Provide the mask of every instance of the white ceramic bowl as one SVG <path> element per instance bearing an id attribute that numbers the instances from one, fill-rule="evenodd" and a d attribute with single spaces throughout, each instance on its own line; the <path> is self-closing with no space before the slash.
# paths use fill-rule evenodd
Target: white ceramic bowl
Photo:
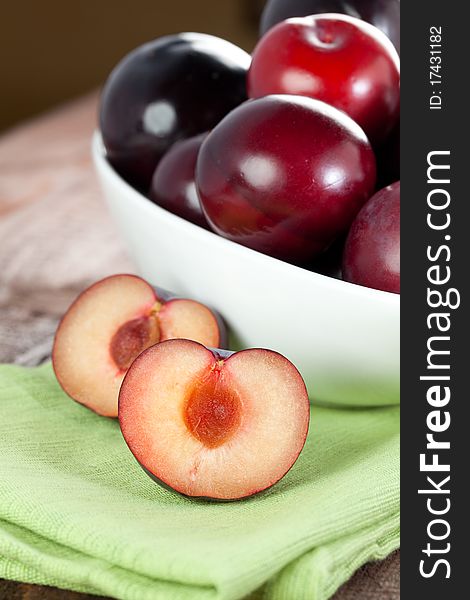
<path id="1" fill-rule="evenodd" d="M 93 138 L 93 157 L 108 205 L 140 273 L 152 283 L 181 295 L 197 299 L 216 309 L 223 315 L 232 332 L 232 348 L 259 347 L 274 349 L 288 357 L 298 368 L 306 381 L 310 397 L 315 401 L 345 405 L 365 406 L 395 404 L 399 402 L 399 296 L 347 283 L 296 267 L 239 245 L 196 226 L 152 203 L 124 181 L 107 162 L 99 133 Z"/>

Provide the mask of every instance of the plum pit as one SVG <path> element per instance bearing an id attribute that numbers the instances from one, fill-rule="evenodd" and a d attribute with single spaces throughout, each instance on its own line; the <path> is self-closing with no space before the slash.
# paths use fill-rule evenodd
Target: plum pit
<path id="1" fill-rule="evenodd" d="M 110 344 L 110 353 L 113 360 L 117 367 L 122 371 L 127 370 L 138 355 L 153 344 L 158 343 L 160 336 L 160 332 L 156 316 L 152 313 L 151 315 L 133 319 L 121 325 L 112 338 Z"/>
<path id="2" fill-rule="evenodd" d="M 212 370 L 207 378 L 197 385 L 190 395 L 184 409 L 184 419 L 186 426 L 193 436 L 209 448 L 216 448 L 227 442 L 235 433 L 239 427 L 241 420 L 241 413 L 242 409 L 241 402 L 236 391 L 225 383 L 220 363 Z"/>

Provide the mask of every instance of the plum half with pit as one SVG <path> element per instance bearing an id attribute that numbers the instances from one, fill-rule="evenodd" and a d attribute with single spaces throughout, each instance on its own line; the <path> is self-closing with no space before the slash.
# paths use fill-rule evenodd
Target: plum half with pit
<path id="1" fill-rule="evenodd" d="M 141 278 L 133 275 L 122 274 L 108 277 L 94 284 L 81 293 L 68 310 L 60 323 L 55 336 L 52 357 L 53 368 L 60 385 L 71 398 L 104 416 L 116 417 L 118 413 L 118 391 L 125 374 L 135 358 L 145 349 L 163 340 L 184 337 L 215 347 L 226 343 L 224 326 L 219 316 L 204 305 L 193 300 L 177 298 L 163 291 L 154 288 Z"/>
<path id="2" fill-rule="evenodd" d="M 268 0 L 263 12 L 260 27 L 260 31 L 262 35 L 279 22 L 292 17 L 302 17 L 322 13 L 340 13 L 365 20 L 383 31 L 391 40 L 398 52 L 400 48 L 400 0 Z"/>
<path id="3" fill-rule="evenodd" d="M 343 259 L 343 276 L 344 280 L 364 286 L 394 293 L 400 293 L 400 181 L 395 183 L 377 192 L 362 209 L 352 225 L 346 242 Z"/>
<path id="4" fill-rule="evenodd" d="M 259 42 L 254 51 L 248 78 L 248 92 L 250 97 L 255 98 L 271 94 L 297 94 L 321 100 L 347 113 L 362 127 L 374 146 L 383 142 L 388 136 L 399 119 L 400 97 L 400 76 L 399 57 L 391 42 L 379 29 L 357 18 L 339 14 L 321 14 L 307 17 L 290 19 L 275 26 Z"/>
<path id="5" fill-rule="evenodd" d="M 209 226 L 200 205 L 195 182 L 195 172 L 198 154 L 202 143 L 207 134 L 203 134 L 176 143 L 167 153 L 159 163 L 152 179 L 150 198 L 154 203 L 159 205 L 171 212 L 208 230 Z"/>
<path id="6" fill-rule="evenodd" d="M 344 113 L 322 102 L 299 96 L 277 95 L 246 102 L 228 115 L 206 138 L 199 153 L 196 174 L 196 182 L 202 208 L 213 230 L 224 237 L 274 257 L 297 264 L 307 263 L 329 246 L 340 234 L 347 231 L 355 216 L 374 191 L 376 173 L 375 156 L 362 129 Z"/>
<path id="7" fill-rule="evenodd" d="M 139 47 L 126 56 L 112 71 L 103 89 L 100 108 L 100 127 L 108 159 L 121 176 L 132 185 L 147 194 L 154 171 L 161 158 L 176 141 L 190 137 L 211 129 L 231 110 L 246 99 L 246 75 L 250 62 L 250 57 L 246 52 L 227 41 L 213 36 L 195 33 L 183 33 L 160 38 Z"/>
<path id="8" fill-rule="evenodd" d="M 271 486 L 281 479 L 294 464 L 304 445 L 308 430 L 310 414 L 309 400 L 303 379 L 293 364 L 277 352 L 263 349 L 249 349 L 234 353 L 210 349 L 190 340 L 169 340 L 152 347 L 141 354 L 128 371 L 119 393 L 119 420 L 124 439 L 139 463 L 154 480 L 186 496 L 225 500 L 232 500 L 250 496 Z"/>

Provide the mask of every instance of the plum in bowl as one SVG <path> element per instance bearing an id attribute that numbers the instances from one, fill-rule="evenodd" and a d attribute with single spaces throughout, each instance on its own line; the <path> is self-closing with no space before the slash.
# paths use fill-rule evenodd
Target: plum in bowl
<path id="1" fill-rule="evenodd" d="M 233 242 L 181 218 L 154 204 L 124 181 L 108 162 L 99 131 L 93 138 L 93 159 L 108 205 L 138 270 L 143 277 L 177 293 L 198 300 L 219 311 L 231 330 L 231 349 L 266 347 L 280 352 L 295 364 L 304 378 L 311 401 L 328 404 L 358 406 L 389 405 L 399 403 L 399 359 L 400 299 L 397 294 L 371 289 L 325 276 L 284 262 Z"/>

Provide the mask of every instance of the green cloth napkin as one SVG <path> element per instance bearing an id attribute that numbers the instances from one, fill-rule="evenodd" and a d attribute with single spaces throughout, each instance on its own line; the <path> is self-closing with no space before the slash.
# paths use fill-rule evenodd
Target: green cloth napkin
<path id="1" fill-rule="evenodd" d="M 130 600 L 179 600 L 240 599 L 257 590 L 256 598 L 275 600 L 325 600 L 365 561 L 384 557 L 399 545 L 399 462 L 398 409 L 340 410 L 314 407 L 307 444 L 295 466 L 279 484 L 259 496 L 233 503 L 213 503 L 190 500 L 157 486 L 139 467 L 122 439 L 117 421 L 101 417 L 70 400 L 60 389 L 49 365 L 33 369 L 0 365 L 0 577 Z"/>

